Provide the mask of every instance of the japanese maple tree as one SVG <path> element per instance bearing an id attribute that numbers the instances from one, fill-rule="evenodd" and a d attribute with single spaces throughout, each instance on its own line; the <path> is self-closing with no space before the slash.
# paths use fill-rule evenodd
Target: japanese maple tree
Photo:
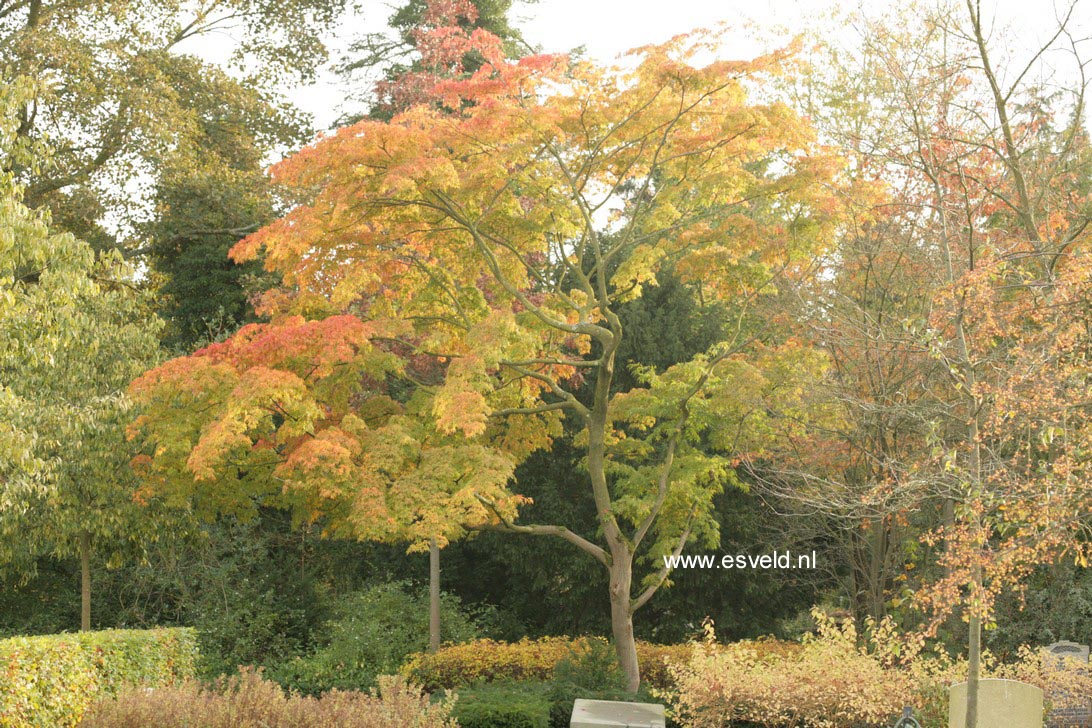
<path id="1" fill-rule="evenodd" d="M 606 68 L 547 55 L 511 61 L 496 52 L 467 77 L 437 81 L 427 96 L 439 101 L 413 107 L 386 122 L 364 121 L 324 138 L 272 168 L 275 179 L 307 192 L 309 201 L 235 246 L 236 260 L 250 260 L 264 250 L 267 267 L 283 276 L 284 286 L 263 301 L 273 323 L 247 327 L 231 340 L 155 369 L 133 386 L 146 411 L 133 430 L 148 446 L 141 464 L 149 492 L 197 493 L 228 507 L 246 493 L 291 501 L 303 517 L 323 519 L 331 533 L 367 537 L 447 540 L 470 528 L 562 537 L 603 565 L 610 596 L 614 642 L 631 690 L 640 685 L 632 617 L 670 576 L 661 559 L 695 542 L 717 543 L 711 498 L 733 478 L 738 457 L 759 455 L 770 440 L 806 420 L 809 403 L 805 382 L 823 363 L 804 342 L 772 338 L 751 313 L 783 277 L 798 274 L 838 222 L 832 187 L 839 161 L 817 145 L 807 124 L 784 105 L 751 100 L 766 78 L 777 73 L 784 54 L 697 66 L 694 57 L 716 47 L 717 37 L 704 34 L 634 51 L 624 67 Z M 616 310 L 668 268 L 703 300 L 729 303 L 738 323 L 707 351 L 665 370 L 639 369 L 640 388 L 612 392 L 624 330 Z M 514 465 L 559 434 L 562 416 L 581 427 L 588 487 L 600 521 L 598 533 L 579 534 L 560 524 L 520 524 Z"/>

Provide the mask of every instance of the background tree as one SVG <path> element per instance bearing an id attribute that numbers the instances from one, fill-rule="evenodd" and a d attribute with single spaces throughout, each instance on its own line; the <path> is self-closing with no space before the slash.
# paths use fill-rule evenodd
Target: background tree
<path id="1" fill-rule="evenodd" d="M 383 80 L 375 84 L 375 98 L 368 117 L 376 119 L 387 119 L 418 104 L 443 105 L 435 90 L 439 80 L 465 79 L 479 68 L 486 57 L 500 53 L 511 59 L 518 35 L 508 24 L 506 15 L 512 3 L 474 2 L 467 0 L 413 0 L 391 18 L 390 24 L 398 33 L 404 45 L 386 44 L 373 35 L 366 43 L 380 44 L 371 55 L 371 65 L 379 64 L 412 50 L 415 59 L 409 66 L 397 62 L 388 69 Z M 440 602 L 441 583 L 440 544 L 436 538 L 429 541 L 430 650 L 437 651 L 441 645 Z M 350 64 L 342 71 L 348 75 L 361 66 Z"/>
<path id="2" fill-rule="evenodd" d="M 339 69 L 349 86 L 366 88 L 367 92 L 350 97 L 368 107 L 367 117 L 387 120 L 396 113 L 422 100 L 421 96 L 441 77 L 449 78 L 477 71 L 485 59 L 478 44 L 498 45 L 510 58 L 518 58 L 532 51 L 518 30 L 511 25 L 512 0 L 409 0 L 388 19 L 390 33 L 368 34 L 352 43 Z M 350 123 L 361 120 L 361 113 L 349 113 L 346 120 Z M 535 0 L 519 0 L 519 4 L 531 4 Z"/>
<path id="3" fill-rule="evenodd" d="M 920 533 L 939 525 L 944 499 L 921 457 L 947 408 L 936 383 L 946 375 L 923 338 L 934 303 L 921 293 L 942 286 L 943 259 L 925 237 L 922 222 L 921 180 L 893 163 L 905 126 L 899 101 L 892 97 L 893 74 L 914 67 L 912 59 L 891 60 L 890 53 L 914 54 L 923 41 L 899 32 L 898 18 L 863 28 L 884 36 L 889 46 L 867 31 L 848 48 L 817 37 L 814 54 L 797 59 L 800 65 L 786 80 L 785 95 L 811 118 L 822 138 L 836 145 L 849 160 L 845 193 L 847 222 L 839 228 L 834 249 L 821 260 L 816 273 L 795 287 L 784 314 L 827 354 L 830 366 L 818 392 L 839 414 L 802 440 L 779 442 L 777 456 L 749 465 L 760 490 L 790 516 L 785 523 L 787 533 L 820 534 L 835 545 L 826 553 L 839 583 L 840 599 L 847 600 L 861 631 L 867 618 L 882 619 L 906 587 L 907 572 L 932 575 L 929 566 L 935 555 L 921 549 Z"/>
<path id="4" fill-rule="evenodd" d="M 859 155 L 854 166 L 890 181 L 888 205 L 905 212 L 884 217 L 903 221 L 879 248 L 902 262 L 883 279 L 910 274 L 922 289 L 936 292 L 886 330 L 879 325 L 882 308 L 871 307 L 866 327 L 845 320 L 837 337 L 852 344 L 861 362 L 882 346 L 929 356 L 939 367 L 897 368 L 900 399 L 911 390 L 924 409 L 903 400 L 898 411 L 911 417 L 923 457 L 903 460 L 900 469 L 925 489 L 916 489 L 934 508 L 925 544 L 935 548 L 940 571 L 929 575 L 914 602 L 928 611 L 931 630 L 960 606 L 969 625 L 968 725 L 974 725 L 982 624 L 989 623 L 998 594 L 1021 585 L 1035 567 L 1081 545 L 1088 495 L 1071 448 L 1084 448 L 1054 395 L 1064 391 L 1071 402 L 1085 380 L 1072 355 L 1056 349 L 1056 334 L 1075 346 L 1070 317 L 1083 305 L 1070 280 L 1080 280 L 1088 220 L 1084 63 L 1067 14 L 1042 46 L 1000 68 L 994 63 L 980 4 L 973 1 L 932 11 L 919 34 L 905 32 L 910 25 L 867 23 L 862 54 L 842 56 L 857 84 L 829 116 L 848 108 L 883 109 L 888 117 L 839 129 Z M 1047 54 L 1069 59 L 1073 82 L 1051 91 L 1030 79 L 1044 68 Z M 1051 401 L 1040 416 L 1024 419 L 1020 398 Z M 1071 434 L 1062 445 L 1043 446 L 1044 426 Z M 887 477 L 874 492 L 887 496 L 899 480 Z M 892 380 L 854 376 L 858 384 Z M 867 403 L 858 413 L 883 412 Z M 888 311 L 905 310 L 886 299 Z M 1037 383 L 1015 394 L 1032 377 Z M 861 450 L 877 462 L 875 451 Z"/>
<path id="5" fill-rule="evenodd" d="M 0 403 L 3 407 L 8 446 L 0 448 L 0 481 L 4 507 L 0 511 L 0 541 L 5 571 L 25 575 L 33 572 L 37 555 L 80 556 L 82 589 L 81 629 L 90 629 L 90 576 L 92 549 L 100 551 L 112 565 L 139 550 L 144 542 L 155 538 L 155 515 L 137 508 L 131 503 L 132 481 L 122 431 L 130 415 L 124 389 L 132 378 L 157 360 L 157 324 L 146 299 L 131 286 L 130 273 L 115 255 L 97 256 L 88 244 L 49 229 L 47 214 L 26 208 L 9 174 L 0 179 L 5 236 L 0 246 L 0 337 L 6 342 L 0 357 Z M 9 154 L 17 153 L 17 117 L 3 115 L 0 142 Z M 4 94 L 4 110 L 10 112 L 14 96 L 31 85 L 18 78 Z"/>
<path id="6" fill-rule="evenodd" d="M 257 90 L 244 88 L 213 68 L 194 72 L 201 80 L 201 87 L 193 89 L 189 104 L 197 129 L 188 144 L 179 146 L 163 164 L 162 173 L 153 188 L 154 217 L 139 228 L 157 286 L 157 308 L 167 325 L 163 344 L 176 351 L 190 351 L 200 342 L 214 340 L 255 319 L 250 301 L 264 286 L 259 264 L 237 265 L 228 258 L 228 251 L 239 239 L 273 219 L 279 199 L 264 170 L 264 158 L 272 147 L 302 142 L 302 128 L 296 120 L 275 109 Z"/>
<path id="7" fill-rule="evenodd" d="M 969 37 L 966 59 L 947 59 L 959 78 L 986 87 L 977 104 L 955 99 L 961 89 L 943 76 L 936 84 L 938 105 L 916 123 L 917 166 L 932 187 L 931 207 L 934 230 L 945 258 L 946 282 L 930 324 L 938 335 L 932 348 L 952 376 L 954 416 L 943 456 L 948 471 L 954 476 L 952 524 L 941 531 L 946 547 L 941 560 L 948 572 L 926 596 L 926 604 L 942 614 L 956 602 L 964 588 L 969 625 L 968 727 L 976 725 L 977 687 L 982 622 L 990 618 L 997 593 L 1008 586 L 1021 583 L 1034 565 L 1057 558 L 1073 541 L 1081 522 L 1073 516 L 1088 512 L 1087 491 L 1076 484 L 1063 490 L 1065 504 L 1042 502 L 1065 459 L 1059 452 L 1054 464 L 1042 457 L 1037 474 L 1016 444 L 1025 440 L 1027 429 L 1016 424 L 1001 395 L 1021 376 L 1022 333 L 1033 311 L 1054 299 L 1056 258 L 1076 244 L 1088 221 L 1085 202 L 1074 198 L 1067 180 L 1081 147 L 1082 122 L 1061 129 L 1048 160 L 1035 153 L 1037 131 L 1050 122 L 1049 102 L 1018 73 L 1006 84 L 991 60 L 979 4 L 967 1 L 962 23 L 939 24 L 946 38 Z M 1083 67 L 1063 20 L 1057 34 L 1032 56 L 1029 67 L 1039 61 L 1061 37 Z M 1084 86 L 1078 86 L 1070 107 L 1079 121 L 1083 110 Z M 1050 378 L 1070 379 L 1071 373 L 1064 366 L 1044 368 Z"/>
<path id="8" fill-rule="evenodd" d="M 49 165 L 30 168 L 9 156 L 0 161 L 0 168 L 11 171 L 24 183 L 27 206 L 50 209 L 55 225 L 103 249 L 127 242 L 137 223 L 146 219 L 147 198 L 138 179 L 158 180 L 179 169 L 175 152 L 193 155 L 206 131 L 208 91 L 215 86 L 225 107 L 231 107 L 237 98 L 262 99 L 263 104 L 239 104 L 229 113 L 265 142 L 283 141 L 283 130 L 270 127 L 269 118 L 279 106 L 272 93 L 278 79 L 309 78 L 326 56 L 321 34 L 331 28 L 346 5 L 345 0 L 281 0 L 259 4 L 244 0 L 205 0 L 201 2 L 120 0 L 103 3 L 86 0 L 6 0 L 0 4 L 0 62 L 9 72 L 39 81 L 33 96 L 23 103 L 16 132 L 20 145 L 48 140 L 53 153 Z M 240 65 L 249 60 L 261 71 L 230 81 L 209 64 L 185 54 L 188 40 L 228 29 L 238 40 L 233 57 Z"/>

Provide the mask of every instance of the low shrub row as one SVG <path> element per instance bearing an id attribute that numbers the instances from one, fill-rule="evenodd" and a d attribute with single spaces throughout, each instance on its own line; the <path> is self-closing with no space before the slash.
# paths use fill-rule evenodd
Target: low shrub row
<path id="1" fill-rule="evenodd" d="M 79 728 L 293 728 L 300 726 L 315 728 L 549 728 L 568 725 L 573 701 L 567 696 L 571 686 L 565 685 L 560 693 L 568 700 L 563 720 L 554 720 L 556 687 L 549 683 L 523 683 L 503 682 L 485 683 L 430 697 L 400 677 L 380 676 L 379 687 L 368 692 L 331 690 L 315 698 L 284 690 L 275 682 L 263 678 L 260 671 L 244 668 L 239 674 L 203 684 L 192 680 L 157 689 L 125 688 L 116 696 L 97 700 L 85 714 Z"/>
<path id="2" fill-rule="evenodd" d="M 557 663 L 566 656 L 573 641 L 564 637 L 548 637 L 535 640 L 525 639 L 512 643 L 501 642 L 485 639 L 447 646 L 434 653 L 419 653 L 412 655 L 399 671 L 403 676 L 431 691 L 456 688 L 484 681 L 544 681 L 549 680 Z"/>
<path id="3" fill-rule="evenodd" d="M 719 728 L 740 723 L 771 728 L 794 728 L 800 726 L 819 728 L 855 728 L 890 725 L 904 705 L 915 705 L 912 682 L 906 672 L 888 669 L 871 655 L 859 651 L 855 639 L 822 639 L 806 643 L 800 653 L 790 658 L 762 657 L 745 645 L 706 646 L 698 648 L 685 664 L 673 668 L 677 692 L 674 696 L 674 709 L 684 724 L 698 728 Z"/>
<path id="4" fill-rule="evenodd" d="M 12 638 L 0 641 L 0 728 L 56 728 L 76 725 L 85 711 L 97 697 L 115 694 L 124 687 L 132 685 L 156 686 L 169 684 L 194 674 L 197 654 L 196 639 L 192 630 L 184 628 L 147 630 L 122 630 Z"/>
<path id="5" fill-rule="evenodd" d="M 612 648 L 605 640 L 589 639 L 573 643 L 554 669 L 550 682 L 513 682 L 509 681 L 485 682 L 457 689 L 458 698 L 454 713 L 462 728 L 568 728 L 575 699 L 579 698 L 649 702 L 654 700 L 646 688 L 636 696 L 625 691 L 626 679 Z"/>
<path id="6" fill-rule="evenodd" d="M 535 640 L 525 639 L 514 643 L 480 640 L 446 647 L 435 653 L 420 653 L 411 656 L 401 669 L 401 675 L 431 691 L 455 688 L 475 683 L 504 680 L 513 681 L 550 681 L 557 665 L 574 651 L 586 651 L 590 642 L 605 642 L 597 638 L 546 637 Z M 652 688 L 669 689 L 673 681 L 668 669 L 669 663 L 683 663 L 688 660 L 692 649 L 690 645 L 660 645 L 639 641 L 637 646 L 643 682 Z M 801 648 L 798 644 L 771 640 L 760 640 L 744 643 L 761 655 L 782 656 L 793 654 Z"/>
<path id="7" fill-rule="evenodd" d="M 99 700 L 83 717 L 82 728 L 271 728 L 458 728 L 450 716 L 452 700 L 432 702 L 427 694 L 396 677 L 380 677 L 378 688 L 369 692 L 332 690 L 316 698 L 286 692 L 274 682 L 262 678 L 260 672 L 244 669 L 240 674 L 205 684 L 192 680 L 154 690 L 130 689 L 120 692 L 116 697 Z"/>

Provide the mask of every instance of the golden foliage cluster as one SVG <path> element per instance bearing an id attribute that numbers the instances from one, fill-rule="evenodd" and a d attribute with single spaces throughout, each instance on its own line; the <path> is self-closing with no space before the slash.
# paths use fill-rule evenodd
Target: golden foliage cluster
<path id="1" fill-rule="evenodd" d="M 722 646 L 709 639 L 694 646 L 687 661 L 672 663 L 668 669 L 674 692 L 664 692 L 677 718 L 692 728 L 719 728 L 740 722 L 773 728 L 853 728 L 890 726 L 906 705 L 914 708 L 917 719 L 926 727 L 947 726 L 949 687 L 967 678 L 967 661 L 921 650 L 921 642 L 899 633 L 890 619 L 869 623 L 861 636 L 849 619 L 841 623 L 816 610 L 817 630 L 794 651 L 762 652 L 746 641 Z M 1019 680 L 1042 688 L 1048 709 L 1069 707 L 1092 690 L 1092 678 L 1085 671 L 1048 663 L 1042 651 L 1024 647 L 1013 662 L 1000 663 L 987 653 L 983 657 L 983 676 Z"/>

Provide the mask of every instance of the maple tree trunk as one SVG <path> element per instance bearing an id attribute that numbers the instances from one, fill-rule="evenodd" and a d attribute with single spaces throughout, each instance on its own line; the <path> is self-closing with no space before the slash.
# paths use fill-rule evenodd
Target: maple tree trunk
<path id="1" fill-rule="evenodd" d="M 620 548 L 612 549 L 612 564 L 610 571 L 609 587 L 611 611 L 612 635 L 620 665 L 626 677 L 626 691 L 636 693 L 640 685 L 640 674 L 633 627 L 633 611 L 631 605 L 632 558 L 623 543 Z"/>
<path id="2" fill-rule="evenodd" d="M 623 536 L 611 510 L 611 498 L 606 475 L 606 434 L 610 428 L 608 414 L 614 370 L 614 359 L 621 333 L 619 321 L 613 317 L 615 336 L 604 352 L 601 365 L 598 370 L 593 404 L 588 422 L 588 448 L 587 463 L 593 493 L 605 540 L 609 548 L 609 592 L 611 611 L 612 636 L 620 666 L 626 678 L 626 691 L 636 693 L 640 685 L 640 674 L 633 628 L 632 571 L 633 557 L 628 540 Z"/>
<path id="3" fill-rule="evenodd" d="M 429 652 L 435 652 L 439 650 L 441 642 L 440 595 L 440 550 L 435 538 L 431 538 L 429 547 Z"/>
<path id="4" fill-rule="evenodd" d="M 81 567 L 81 631 L 91 631 L 91 585 L 90 562 L 90 534 L 86 531 L 82 531 L 79 536 L 79 547 Z"/>

